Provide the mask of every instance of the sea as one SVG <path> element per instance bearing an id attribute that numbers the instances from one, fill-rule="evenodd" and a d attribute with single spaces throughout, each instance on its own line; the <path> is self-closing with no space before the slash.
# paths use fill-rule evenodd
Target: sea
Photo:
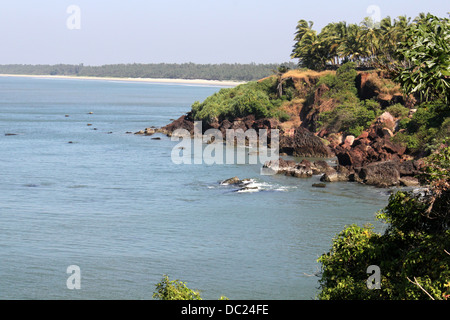
<path id="1" fill-rule="evenodd" d="M 161 127 L 188 112 L 195 101 L 200 101 L 226 87 L 215 85 L 196 85 L 103 80 L 14 77 L 0 77 L 0 299 L 51 300 L 152 300 L 157 284 L 166 275 L 172 280 L 181 280 L 188 288 L 200 291 L 202 299 L 215 300 L 223 296 L 233 300 L 315 300 L 319 291 L 321 266 L 316 259 L 330 250 L 333 240 L 346 226 L 371 224 L 378 233 L 386 226 L 375 219 L 376 213 L 388 203 L 389 190 L 348 182 L 328 183 L 325 188 L 312 187 L 321 177 L 301 178 L 261 174 L 261 163 L 175 163 L 171 155 L 180 141 L 159 133 L 149 136 L 133 134 L 148 127 Z M 249 180 L 253 187 L 244 192 L 235 186 L 220 183 L 231 176 Z"/>

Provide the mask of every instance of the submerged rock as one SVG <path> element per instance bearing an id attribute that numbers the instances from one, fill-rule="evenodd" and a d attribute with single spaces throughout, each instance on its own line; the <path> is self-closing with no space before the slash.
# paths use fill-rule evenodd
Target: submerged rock
<path id="1" fill-rule="evenodd" d="M 243 182 L 236 176 L 225 180 L 221 182 L 221 186 L 222 185 L 239 184 Z"/>
<path id="2" fill-rule="evenodd" d="M 325 188 L 326 186 L 326 184 L 324 183 L 316 183 L 312 184 L 312 187 L 321 188 Z"/>

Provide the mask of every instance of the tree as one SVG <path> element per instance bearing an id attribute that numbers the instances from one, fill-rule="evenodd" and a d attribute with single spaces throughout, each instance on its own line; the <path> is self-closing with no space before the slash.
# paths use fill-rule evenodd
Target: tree
<path id="1" fill-rule="evenodd" d="M 322 264 L 322 275 L 320 281 L 321 288 L 319 299 L 425 299 L 446 300 L 450 298 L 450 255 L 448 251 L 450 247 L 450 214 L 448 209 L 450 204 L 450 140 L 444 140 L 430 157 L 426 161 L 426 166 L 423 170 L 424 179 L 429 182 L 429 192 L 424 194 L 400 191 L 390 196 L 388 205 L 378 213 L 377 218 L 389 224 L 383 235 L 374 232 L 371 226 L 360 227 L 353 225 L 343 230 L 333 241 L 331 250 L 320 257 L 318 261 Z M 366 285 L 367 276 L 366 268 L 371 265 L 379 266 L 381 274 L 381 289 L 371 291 Z"/>
<path id="2" fill-rule="evenodd" d="M 447 104 L 450 100 L 450 20 L 446 18 L 439 18 L 429 14 L 419 18 L 416 23 L 411 25 L 406 34 L 406 40 L 402 42 L 398 52 L 400 59 L 408 61 L 408 66 L 397 66 L 395 73 L 395 80 L 401 84 L 406 94 L 414 94 L 424 101 L 429 101 L 438 99 L 442 99 Z"/>
<path id="3" fill-rule="evenodd" d="M 283 93 L 283 85 L 287 80 L 287 78 L 283 78 L 283 76 L 289 69 L 290 68 L 283 65 L 272 71 L 275 73 L 277 80 L 277 97 L 280 98 L 282 97 Z"/>
<path id="4" fill-rule="evenodd" d="M 380 30 L 375 22 L 370 18 L 366 17 L 361 23 L 361 40 L 369 53 L 368 57 L 370 61 L 376 57 L 379 49 Z"/>

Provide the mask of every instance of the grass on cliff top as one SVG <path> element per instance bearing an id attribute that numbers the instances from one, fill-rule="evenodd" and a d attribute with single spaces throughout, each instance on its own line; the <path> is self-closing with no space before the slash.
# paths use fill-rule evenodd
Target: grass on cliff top
<path id="1" fill-rule="evenodd" d="M 207 122 L 207 123 L 220 122 L 226 119 L 231 120 L 237 118 L 241 118 L 251 114 L 255 116 L 256 119 L 261 118 L 275 118 L 284 121 L 289 120 L 289 115 L 280 108 L 283 102 L 293 97 L 291 92 L 286 94 L 281 98 L 277 96 L 277 87 L 278 79 L 274 76 L 258 81 L 254 81 L 243 84 L 233 88 L 225 88 L 208 97 L 202 102 L 196 101 L 192 106 L 192 115 L 195 120 Z"/>

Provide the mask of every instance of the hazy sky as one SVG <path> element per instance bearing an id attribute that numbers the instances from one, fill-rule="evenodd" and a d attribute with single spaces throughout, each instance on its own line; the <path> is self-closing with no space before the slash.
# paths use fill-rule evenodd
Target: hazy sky
<path id="1" fill-rule="evenodd" d="M 289 61 L 297 22 L 301 19 L 314 21 L 314 29 L 319 30 L 329 22 L 345 21 L 358 24 L 365 16 L 378 15 L 382 17 L 406 15 L 414 18 L 421 12 L 429 12 L 441 17 L 447 17 L 450 7 L 446 0 L 373 0 L 369 1 L 269 0 L 106 0 L 0 0 L 0 64 L 54 64 L 61 63 L 95 65 L 118 63 L 181 63 L 185 62 L 204 63 L 279 63 Z M 79 11 L 66 11 L 73 4 Z M 374 5 L 375 11 L 366 11 Z"/>

